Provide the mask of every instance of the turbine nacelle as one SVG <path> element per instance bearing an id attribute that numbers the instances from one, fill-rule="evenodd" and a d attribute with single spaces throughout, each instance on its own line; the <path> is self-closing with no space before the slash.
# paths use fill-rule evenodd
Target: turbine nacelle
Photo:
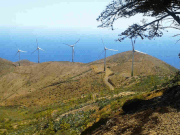
<path id="1" fill-rule="evenodd" d="M 71 45 L 64 43 L 62 43 L 68 46 L 73 47 L 77 44 L 78 41 L 79 43 L 80 38 L 75 44 Z"/>
<path id="2" fill-rule="evenodd" d="M 14 57 L 19 53 L 19 62 L 20 60 L 20 52 L 25 52 L 27 51 L 23 51 L 18 49 L 18 50 Z M 20 67 L 20 62 L 19 65 Z"/>
<path id="3" fill-rule="evenodd" d="M 105 47 L 103 48 L 106 50 L 117 51 L 119 50 L 109 49 Z"/>
<path id="4" fill-rule="evenodd" d="M 105 52 L 107 50 L 115 51 L 117 51 L 119 50 L 109 49 L 104 46 L 104 48 Z M 103 45 L 105 44 L 104 43 L 102 39 L 103 38 L 101 38 Z"/>
<path id="5" fill-rule="evenodd" d="M 23 51 L 18 49 L 18 52 L 26 52 L 28 51 Z"/>
<path id="6" fill-rule="evenodd" d="M 78 41 L 79 43 L 80 38 L 75 44 L 71 45 L 64 43 L 62 43 L 68 46 L 72 47 L 72 61 L 73 63 L 74 51 L 74 47 L 77 43 Z"/>
<path id="7" fill-rule="evenodd" d="M 102 54 L 105 50 L 105 52 L 104 65 L 104 71 L 106 71 L 106 50 L 114 51 L 118 51 L 119 50 L 109 49 L 104 46 L 104 51 L 100 54 Z M 104 43 L 102 39 L 103 38 L 101 38 L 103 45 L 105 44 Z M 100 56 L 99 55 L 99 57 L 100 57 Z"/>
<path id="8" fill-rule="evenodd" d="M 32 54 L 37 50 L 38 50 L 38 64 L 39 62 L 39 50 L 46 51 L 42 49 L 38 46 L 38 42 L 36 38 L 37 45 L 37 49 L 31 53 Z"/>
<path id="9" fill-rule="evenodd" d="M 18 50 L 15 56 L 19 53 L 22 52 L 26 52 L 28 51 L 23 51 L 18 49 Z"/>
<path id="10" fill-rule="evenodd" d="M 36 49 L 40 50 L 39 49 L 43 51 L 46 51 L 44 50 L 39 47 Z"/>
<path id="11" fill-rule="evenodd" d="M 74 45 L 73 45 L 69 45 L 67 46 L 74 47 Z"/>

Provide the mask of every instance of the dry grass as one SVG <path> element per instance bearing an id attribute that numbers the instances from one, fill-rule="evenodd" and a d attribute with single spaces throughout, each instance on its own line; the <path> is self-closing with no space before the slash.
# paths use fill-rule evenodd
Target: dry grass
<path id="1" fill-rule="evenodd" d="M 105 75 L 102 71 L 104 62 L 105 61 L 101 60 L 86 64 L 81 63 L 61 62 L 47 62 L 38 64 L 30 62 L 26 60 L 20 61 L 21 66 L 14 67 L 13 63 L 5 60 L 4 60 L 4 67 L 9 66 L 8 70 L 4 70 L 0 73 L 3 74 L 0 78 L 0 95 L 1 105 L 24 105 L 29 106 L 40 105 L 44 105 L 65 100 L 83 96 L 84 95 L 101 92 L 102 91 L 110 89 L 104 84 L 103 79 Z M 176 69 L 165 63 L 151 56 L 139 53 L 135 53 L 134 72 L 134 76 L 144 76 L 156 74 L 161 75 L 175 73 Z M 113 70 L 114 75 L 110 77 L 111 82 L 115 85 L 116 88 L 120 87 L 122 84 L 126 84 L 126 79 L 128 83 L 130 80 L 131 65 L 131 53 L 132 52 L 128 51 L 111 56 L 107 58 L 107 66 L 112 72 Z"/>
<path id="2" fill-rule="evenodd" d="M 28 106 L 31 105 L 43 105 L 52 103 L 58 101 L 64 100 L 75 97 L 99 91 L 107 88 L 103 83 L 103 74 L 97 74 L 91 71 L 91 67 L 86 65 L 86 64 L 66 62 L 45 62 L 47 63 L 36 64 L 32 64 L 28 66 L 22 66 L 16 67 L 14 71 L 0 78 L 1 99 L 9 98 L 2 103 L 7 105 L 18 104 L 23 104 Z"/>

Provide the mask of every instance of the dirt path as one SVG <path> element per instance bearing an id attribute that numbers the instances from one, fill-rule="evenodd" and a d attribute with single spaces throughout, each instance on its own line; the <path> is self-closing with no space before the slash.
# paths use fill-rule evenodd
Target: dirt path
<path id="1" fill-rule="evenodd" d="M 83 111 L 92 110 L 97 110 L 100 108 L 96 105 L 89 105 L 85 106 L 81 108 L 70 111 L 69 111 L 58 116 L 55 121 L 59 121 L 61 117 L 62 117 L 69 114 L 73 114 L 79 111 Z M 53 114 L 51 115 L 55 115 L 53 113 L 56 113 L 57 111 L 56 110 L 51 113 Z"/>
<path id="2" fill-rule="evenodd" d="M 113 73 L 110 69 L 106 68 L 106 71 L 104 79 L 105 84 L 111 89 L 109 90 L 114 90 L 114 87 L 110 84 L 108 80 L 110 75 L 114 74 Z"/>
<path id="3" fill-rule="evenodd" d="M 81 108 L 72 110 L 73 111 L 67 111 L 67 112 L 62 114 L 57 117 L 55 121 L 59 121 L 61 117 L 62 117 L 69 114 L 73 114 L 79 111 L 83 111 L 81 110 L 85 111 L 90 110 L 97 110 L 100 108 L 96 105 L 90 105 L 92 104 L 88 105 L 87 105 Z M 109 99 L 119 97 L 131 95 L 135 94 L 135 92 L 121 92 L 118 94 L 114 94 L 113 97 L 109 96 L 108 96 L 97 98 L 96 97 L 97 94 L 93 94 L 93 100 L 92 100 L 86 103 L 92 103 L 96 101 L 94 100 Z M 52 114 L 52 116 L 57 114 L 57 112 L 59 111 L 56 110 L 52 111 L 51 116 Z"/>
<path id="4" fill-rule="evenodd" d="M 114 90 L 114 87 L 110 84 L 108 80 L 110 75 L 114 74 L 113 73 L 109 68 L 106 68 L 106 71 L 104 79 L 105 84 L 111 89 L 109 90 Z M 99 73 L 104 72 L 104 66 L 102 65 L 92 65 L 91 68 L 92 68 L 94 72 Z"/>

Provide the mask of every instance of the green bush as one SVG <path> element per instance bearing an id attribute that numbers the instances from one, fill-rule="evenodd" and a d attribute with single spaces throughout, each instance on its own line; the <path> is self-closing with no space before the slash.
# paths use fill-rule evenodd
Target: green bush
<path id="1" fill-rule="evenodd" d="M 62 123 L 61 125 L 60 123 L 60 130 L 66 130 L 70 128 L 70 124 L 66 123 Z"/>
<path id="2" fill-rule="evenodd" d="M 74 114 L 68 114 L 60 118 L 59 122 L 54 123 L 54 127 L 55 131 L 62 130 L 60 131 L 66 130 L 70 130 L 68 129 L 74 130 L 78 130 L 80 133 L 83 129 L 84 131 L 84 129 L 90 121 L 90 115 L 94 113 L 96 111 L 94 110 L 90 110 L 85 112 L 83 111 L 79 111 Z"/>

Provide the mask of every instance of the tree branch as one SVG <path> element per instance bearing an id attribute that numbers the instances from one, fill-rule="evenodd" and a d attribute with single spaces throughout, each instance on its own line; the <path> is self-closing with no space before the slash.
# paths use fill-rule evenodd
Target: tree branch
<path id="1" fill-rule="evenodd" d="M 175 14 L 179 14 L 179 12 L 171 13 L 173 12 L 171 12 L 167 9 L 165 9 L 166 12 L 174 18 L 177 22 L 178 23 L 180 24 L 180 20 L 178 15 L 177 17 Z"/>

